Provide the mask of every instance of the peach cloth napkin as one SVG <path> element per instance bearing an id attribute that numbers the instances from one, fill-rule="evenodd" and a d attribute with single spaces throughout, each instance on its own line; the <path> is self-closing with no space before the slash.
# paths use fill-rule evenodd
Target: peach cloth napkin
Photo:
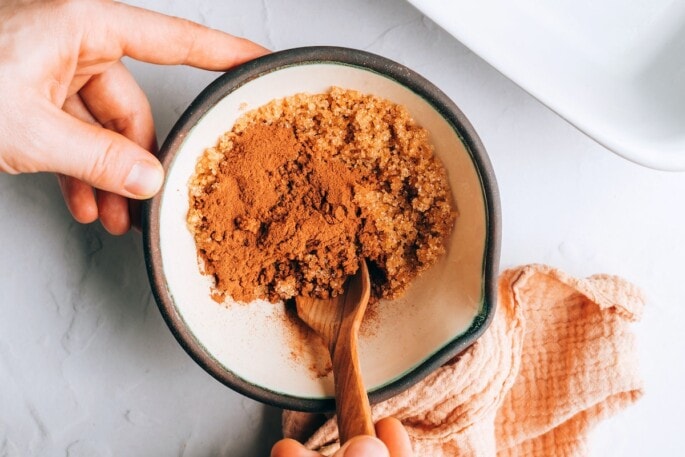
<path id="1" fill-rule="evenodd" d="M 400 419 L 409 432 L 417 457 L 465 456 L 578 456 L 587 454 L 587 434 L 593 425 L 641 398 L 643 385 L 638 372 L 634 337 L 629 323 L 639 320 L 643 307 L 642 295 L 635 286 L 615 276 L 597 275 L 584 279 L 576 279 L 558 270 L 542 265 L 529 265 L 504 271 L 499 278 L 497 311 L 490 327 L 474 345 L 406 391 L 373 407 L 374 421 L 390 415 Z M 283 435 L 303 441 L 307 439 L 306 445 L 327 455 L 337 449 L 338 432 L 335 421 L 318 415 L 288 411 L 283 414 Z"/>

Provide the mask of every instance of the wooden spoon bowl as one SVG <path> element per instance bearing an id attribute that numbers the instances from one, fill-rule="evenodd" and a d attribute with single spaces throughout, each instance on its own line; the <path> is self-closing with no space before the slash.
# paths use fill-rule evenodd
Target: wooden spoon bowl
<path id="1" fill-rule="evenodd" d="M 327 299 L 320 299 L 300 296 L 296 298 L 297 315 L 324 340 L 331 356 L 335 389 L 336 411 L 341 444 L 358 435 L 375 435 L 367 392 L 362 379 L 358 354 L 358 332 L 370 295 L 370 281 L 368 269 L 365 261 L 361 261 L 358 271 L 346 281 L 343 294 Z"/>

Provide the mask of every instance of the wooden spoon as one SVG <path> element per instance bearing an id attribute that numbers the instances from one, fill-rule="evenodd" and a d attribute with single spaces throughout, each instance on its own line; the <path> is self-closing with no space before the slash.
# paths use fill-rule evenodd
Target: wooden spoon
<path id="1" fill-rule="evenodd" d="M 358 435 L 375 435 L 367 393 L 362 380 L 357 348 L 358 330 L 367 305 L 370 293 L 370 282 L 368 269 L 365 261 L 361 261 L 360 266 L 356 274 L 347 279 L 343 293 L 335 297 L 327 299 L 320 299 L 300 296 L 296 298 L 297 315 L 323 339 L 328 348 L 332 361 L 335 390 L 337 420 L 341 444 Z"/>

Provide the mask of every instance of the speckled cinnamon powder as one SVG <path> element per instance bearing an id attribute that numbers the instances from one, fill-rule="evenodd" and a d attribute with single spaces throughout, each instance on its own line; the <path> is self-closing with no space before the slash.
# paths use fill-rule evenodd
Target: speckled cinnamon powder
<path id="1" fill-rule="evenodd" d="M 188 219 L 205 272 L 215 278 L 214 297 L 221 302 L 226 296 L 246 303 L 258 297 L 276 301 L 299 295 L 330 296 L 341 292 L 345 278 L 356 271 L 360 257 L 368 260 L 372 276 L 372 293 L 375 298 L 397 298 L 416 275 L 430 266 L 444 251 L 444 241 L 454 222 L 455 214 L 450 203 L 445 171 L 434 155 L 426 131 L 415 124 L 403 107 L 377 97 L 334 87 L 326 94 L 311 95 L 301 94 L 272 102 L 241 117 L 230 132 L 223 135 L 216 146 L 207 150 L 198 163 L 190 188 L 190 208 Z"/>

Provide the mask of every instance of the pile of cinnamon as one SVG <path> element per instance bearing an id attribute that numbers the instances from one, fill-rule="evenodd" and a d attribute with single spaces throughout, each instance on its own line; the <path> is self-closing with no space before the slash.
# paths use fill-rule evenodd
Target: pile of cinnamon
<path id="1" fill-rule="evenodd" d="M 405 290 L 411 279 L 431 265 L 444 251 L 444 242 L 454 222 L 455 213 L 450 202 L 445 170 L 433 155 L 426 131 L 413 122 L 404 108 L 377 97 L 335 88 L 326 94 L 311 95 L 301 94 L 272 102 L 243 116 L 199 161 L 191 186 L 188 222 L 194 235 L 202 268 L 216 280 L 212 297 L 221 302 L 229 295 L 234 301 L 247 302 L 260 298 L 274 302 L 300 295 L 325 298 L 340 293 L 346 278 L 356 272 L 361 258 L 367 258 L 372 275 L 372 295 L 376 298 L 395 298 Z"/>

